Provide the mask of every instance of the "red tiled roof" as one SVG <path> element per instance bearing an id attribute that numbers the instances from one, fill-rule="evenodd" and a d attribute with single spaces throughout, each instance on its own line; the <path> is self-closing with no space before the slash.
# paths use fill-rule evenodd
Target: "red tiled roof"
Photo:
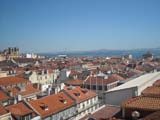
<path id="1" fill-rule="evenodd" d="M 80 103 L 96 96 L 98 95 L 94 92 L 90 91 L 90 90 L 79 87 L 75 87 L 69 88 L 71 87 L 65 87 L 64 90 L 67 94 L 71 96 L 75 101 L 76 99 L 76 103 Z"/>
<path id="2" fill-rule="evenodd" d="M 20 90 L 18 89 L 20 88 L 15 87 L 7 89 L 9 93 L 10 92 L 13 94 L 10 96 L 17 96 Z"/>
<path id="3" fill-rule="evenodd" d="M 16 84 L 21 83 L 25 83 L 30 81 L 27 80 L 22 78 L 16 77 L 12 77 L 14 76 L 10 77 L 6 77 L 0 78 L 0 86 L 4 86 Z"/>
<path id="4" fill-rule="evenodd" d="M 123 80 L 125 79 L 121 76 L 117 74 L 112 74 L 108 77 L 111 79 L 118 80 Z"/>
<path id="5" fill-rule="evenodd" d="M 83 81 L 82 80 L 74 79 L 72 80 L 70 80 L 66 81 L 66 85 L 81 86 L 83 83 Z"/>
<path id="6" fill-rule="evenodd" d="M 8 113 L 2 105 L 0 103 L 0 116 Z"/>
<path id="7" fill-rule="evenodd" d="M 134 97 L 136 98 L 132 98 L 122 103 L 122 108 L 132 108 L 137 109 L 152 110 L 160 110 L 160 98 L 145 97 Z"/>
<path id="8" fill-rule="evenodd" d="M 29 101 L 29 103 L 39 114 L 40 112 L 40 116 L 43 118 L 47 117 L 48 116 L 52 115 L 58 112 L 66 109 L 73 106 L 74 105 L 74 101 L 65 94 L 62 92 L 57 94 L 56 94 L 45 97 L 40 99 L 34 100 Z M 48 110 L 46 110 L 42 109 L 42 104 L 48 107 Z M 67 103 L 63 103 L 63 101 L 61 100 L 65 100 L 66 102 Z"/>
<path id="9" fill-rule="evenodd" d="M 12 114 L 18 116 L 23 116 L 33 112 L 33 111 L 29 108 L 22 102 L 12 105 L 6 107 L 6 109 L 10 111 L 11 113 Z"/>
<path id="10" fill-rule="evenodd" d="M 10 97 L 5 94 L 1 89 L 0 91 L 0 101 L 7 101 Z"/>
<path id="11" fill-rule="evenodd" d="M 120 112 L 120 107 L 110 106 L 106 106 L 102 108 L 95 112 L 96 113 L 90 114 L 79 120 L 86 120 L 88 118 L 94 118 L 96 120 L 102 120 L 100 119 L 106 120 L 104 119 L 108 120 L 108 118 L 111 118 L 119 112 Z"/>
<path id="12" fill-rule="evenodd" d="M 105 79 L 98 77 L 90 77 L 83 83 L 86 84 L 109 84 L 117 81 L 119 81 L 110 77 L 107 78 L 109 79 Z"/>
<path id="13" fill-rule="evenodd" d="M 160 88 L 160 80 L 158 80 L 152 85 L 155 86 L 159 86 Z"/>
<path id="14" fill-rule="evenodd" d="M 40 93 L 40 90 L 37 89 L 33 87 L 33 84 L 29 84 L 25 86 L 25 90 L 23 91 L 19 91 L 21 90 L 17 87 L 9 88 L 8 91 L 11 91 L 12 95 L 13 96 L 17 96 L 19 94 L 23 96 L 27 96 Z"/>
<path id="15" fill-rule="evenodd" d="M 155 87 L 151 86 L 153 87 L 149 87 L 142 91 L 142 95 L 146 96 L 155 97 L 160 97 L 160 87 Z"/>
<path id="16" fill-rule="evenodd" d="M 27 86 L 26 84 L 25 91 L 22 91 L 18 93 L 23 96 L 24 96 L 32 94 L 40 93 L 40 90 L 37 89 L 33 87 L 33 84 L 28 84 Z"/>

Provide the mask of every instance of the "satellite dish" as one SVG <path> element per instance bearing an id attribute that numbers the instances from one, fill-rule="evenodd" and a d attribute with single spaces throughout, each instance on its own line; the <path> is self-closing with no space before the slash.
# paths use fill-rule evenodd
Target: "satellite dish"
<path id="1" fill-rule="evenodd" d="M 140 117 L 140 113 L 137 111 L 133 111 L 132 113 L 132 117 L 135 118 L 135 119 Z"/>

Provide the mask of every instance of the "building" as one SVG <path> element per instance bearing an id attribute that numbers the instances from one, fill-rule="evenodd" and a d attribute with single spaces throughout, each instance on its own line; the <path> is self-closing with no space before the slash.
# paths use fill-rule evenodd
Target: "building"
<path id="1" fill-rule="evenodd" d="M 73 99 L 76 104 L 75 103 L 76 107 L 76 115 L 75 119 L 79 119 L 84 116 L 92 112 L 98 108 L 99 107 L 98 96 L 95 92 L 90 91 L 90 90 L 78 87 L 75 87 L 71 86 L 69 87 L 65 87 L 64 89 L 64 93 L 72 99 Z"/>
<path id="2" fill-rule="evenodd" d="M 44 70 L 45 69 L 41 70 L 35 70 L 26 72 L 25 75 L 26 78 L 30 80 L 28 81 L 31 81 L 31 83 L 35 83 L 39 85 L 39 88 L 41 85 L 41 91 L 45 91 L 50 87 L 48 86 L 53 86 L 51 85 L 55 82 L 54 75 L 55 75 L 53 70 L 46 70 L 48 69 Z"/>
<path id="3" fill-rule="evenodd" d="M 27 58 L 15 58 L 11 60 L 16 64 L 16 65 L 20 67 L 24 67 L 28 65 L 32 65 L 36 60 L 37 59 Z"/>
<path id="4" fill-rule="evenodd" d="M 0 62 L 3 61 L 7 60 L 6 59 L 6 56 L 5 56 L 1 54 L 0 55 Z"/>
<path id="5" fill-rule="evenodd" d="M 71 79 L 73 80 L 67 80 L 65 83 L 65 85 L 70 86 L 78 86 L 82 87 L 83 83 L 83 80 L 75 79 Z"/>
<path id="6" fill-rule="evenodd" d="M 155 97 L 160 97 L 160 87 L 153 86 L 149 86 L 151 87 L 148 87 L 142 91 L 142 96 Z"/>
<path id="7" fill-rule="evenodd" d="M 18 87 L 22 90 L 24 90 L 26 84 L 30 83 L 29 82 L 28 80 L 22 78 L 11 76 L 10 77 L 6 77 L 0 78 L 0 88 L 5 89 L 9 88 Z"/>
<path id="8" fill-rule="evenodd" d="M 15 77 L 11 76 L 13 77 L 8 77 L 0 78 L 0 88 L 11 97 L 12 97 L 12 102 L 14 101 L 14 103 L 17 103 L 17 101 L 26 100 L 37 99 L 37 95 L 41 93 L 40 90 L 39 90 L 35 88 L 34 87 L 29 81 L 30 80 L 28 80 L 21 78 Z M 5 97 L 2 98 L 6 98 L 6 100 L 3 100 L 4 104 L 7 105 L 10 103 L 11 103 L 9 100 L 8 102 L 9 98 Z M 2 95 L 4 96 L 4 94 Z"/>
<path id="9" fill-rule="evenodd" d="M 20 53 L 19 48 L 15 47 L 9 47 L 9 48 L 4 50 L 3 53 L 5 55 L 10 58 L 16 58 L 20 56 Z"/>
<path id="10" fill-rule="evenodd" d="M 83 84 L 84 84 L 85 87 L 92 90 L 99 91 L 106 91 L 117 86 L 120 81 L 124 80 L 125 79 L 120 76 L 116 74 L 110 74 L 112 75 L 101 76 L 103 75 L 99 76 L 101 75 L 93 76 L 91 76 L 86 79 Z"/>
<path id="11" fill-rule="evenodd" d="M 12 100 L 13 99 L 4 92 L 5 91 L 0 90 L 0 103 L 2 106 L 6 106 L 10 104 L 11 104 Z"/>
<path id="12" fill-rule="evenodd" d="M 67 120 L 72 118 L 76 113 L 75 104 L 73 100 L 64 93 L 62 92 L 57 94 L 56 94 L 45 97 L 35 100 L 29 101 L 28 104 L 32 109 L 36 111 L 36 113 L 42 118 L 40 119 L 47 120 Z"/>
<path id="13" fill-rule="evenodd" d="M 40 120 L 40 116 L 37 115 L 27 104 L 23 102 L 19 102 L 19 103 L 12 105 L 6 107 L 6 111 L 7 110 L 11 113 L 12 117 L 13 120 L 15 119 L 16 120 Z"/>
<path id="14" fill-rule="evenodd" d="M 118 113 L 119 115 L 120 109 L 120 107 L 116 106 L 104 105 L 102 106 L 91 113 L 80 119 L 81 120 L 91 120 L 89 119 L 96 120 L 109 120 L 116 116 Z"/>
<path id="15" fill-rule="evenodd" d="M 141 92 L 146 88 L 149 86 L 151 86 L 156 80 L 160 79 L 160 72 L 156 72 L 152 73 L 149 73 L 141 76 L 137 78 L 131 80 L 121 85 L 110 90 L 106 92 L 105 93 L 105 103 L 108 104 L 115 105 L 119 105 L 124 101 L 129 98 L 130 98 L 141 95 Z"/>
<path id="16" fill-rule="evenodd" d="M 160 98 L 146 97 L 139 96 L 139 97 L 130 98 L 130 99 L 122 103 L 122 114 L 123 118 L 128 119 L 133 119 L 134 116 L 137 116 L 137 118 L 143 118 L 147 116 L 147 115 L 160 110 Z M 135 114 L 137 115 L 134 115 Z"/>
<path id="17" fill-rule="evenodd" d="M 106 75 L 102 73 L 99 74 L 95 76 L 89 76 L 83 83 L 83 87 L 91 90 L 97 93 L 99 97 L 100 100 L 101 98 L 101 103 L 104 103 L 105 100 L 103 99 L 105 99 L 104 94 L 104 92 L 113 88 L 117 86 L 118 86 L 118 84 L 119 82 L 124 80 L 124 78 L 123 78 L 117 74 Z"/>
<path id="18" fill-rule="evenodd" d="M 18 101 L 24 100 L 27 101 L 33 100 L 38 98 L 37 97 L 40 93 L 41 95 L 41 91 L 37 89 L 33 86 L 34 85 L 30 83 L 26 85 L 25 84 L 24 90 L 22 90 L 18 87 L 14 87 L 12 88 L 6 89 L 8 93 L 9 93 L 11 97 L 17 98 Z"/>
<path id="19" fill-rule="evenodd" d="M 11 113 L 9 112 L 0 104 L 0 120 L 12 120 Z"/>
<path id="20" fill-rule="evenodd" d="M 27 53 L 26 56 L 26 58 L 30 58 L 35 59 L 39 56 L 38 55 L 33 53 L 29 54 L 31 53 Z"/>
<path id="21" fill-rule="evenodd" d="M 0 71 L 0 78 L 5 77 L 7 77 L 7 72 L 3 71 Z"/>

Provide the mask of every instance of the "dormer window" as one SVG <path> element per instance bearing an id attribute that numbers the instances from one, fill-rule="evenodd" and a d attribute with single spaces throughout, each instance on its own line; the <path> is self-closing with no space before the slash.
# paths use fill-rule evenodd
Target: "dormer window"
<path id="1" fill-rule="evenodd" d="M 40 105 L 41 109 L 45 110 L 46 112 L 48 110 L 48 106 L 44 103 L 41 103 Z"/>
<path id="2" fill-rule="evenodd" d="M 88 92 L 89 91 L 84 89 L 83 88 L 82 93 L 87 94 Z"/>
<path id="3" fill-rule="evenodd" d="M 64 99 L 62 99 L 59 101 L 65 104 L 68 102 Z"/>
<path id="4" fill-rule="evenodd" d="M 80 97 L 80 93 L 79 92 L 75 92 L 74 95 L 78 97 Z"/>
<path id="5" fill-rule="evenodd" d="M 61 96 L 59 96 L 60 100 L 60 102 L 64 103 L 65 105 L 67 103 L 66 99 L 65 99 Z"/>

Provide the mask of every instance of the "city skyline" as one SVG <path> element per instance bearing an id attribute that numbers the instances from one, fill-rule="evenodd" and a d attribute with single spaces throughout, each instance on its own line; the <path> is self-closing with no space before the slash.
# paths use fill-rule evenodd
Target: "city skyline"
<path id="1" fill-rule="evenodd" d="M 125 49 L 148 48 L 154 48 L 159 47 L 160 41 L 160 18 L 159 14 L 160 10 L 159 5 L 160 5 L 160 1 L 156 0 L 150 1 L 151 0 L 131 1 L 125 0 L 119 1 L 117 0 L 109 1 L 101 0 L 103 1 L 93 0 L 84 0 L 76 1 L 72 0 L 64 1 L 66 0 L 54 1 L 49 0 L 47 1 L 35 0 L 21 1 L 17 0 L 13 1 L 9 0 L 8 1 L 2 0 L 0 3 L 0 43 L 1 41 L 0 48 L 3 49 L 9 47 L 15 46 L 20 48 L 24 52 L 40 52 L 69 51 L 82 51 L 104 49 Z"/>

